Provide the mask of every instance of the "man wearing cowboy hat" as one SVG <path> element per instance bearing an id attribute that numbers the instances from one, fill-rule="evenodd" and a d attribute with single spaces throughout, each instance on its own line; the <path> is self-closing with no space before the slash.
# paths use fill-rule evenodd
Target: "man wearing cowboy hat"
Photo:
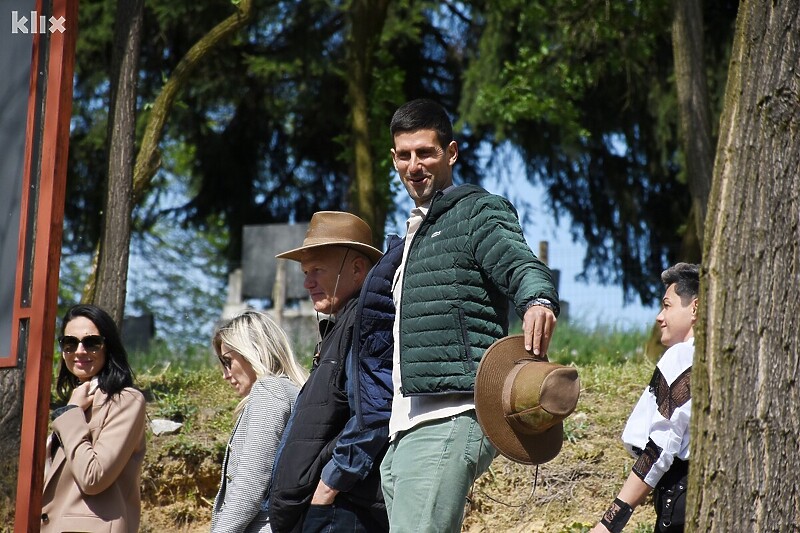
<path id="1" fill-rule="evenodd" d="M 661 330 L 661 343 L 669 347 L 657 364 L 650 382 L 643 392 L 628 421 L 622 435 L 623 443 L 628 451 L 637 458 L 628 477 L 618 495 L 596 526 L 592 529 L 592 533 L 620 533 L 636 508 L 655 489 L 654 502 L 657 519 L 654 531 L 661 533 L 676 533 L 684 531 L 687 480 L 689 464 L 689 426 L 691 411 L 691 370 L 694 352 L 693 327 L 696 321 L 699 290 L 699 265 L 679 263 L 662 272 L 661 279 L 666 289 L 662 302 L 662 310 L 655 318 Z"/>
<path id="2" fill-rule="evenodd" d="M 440 105 L 430 100 L 414 100 L 398 108 L 389 126 L 393 139 L 392 160 L 402 182 L 415 205 L 408 222 L 403 261 L 395 276 L 394 297 L 396 306 L 393 380 L 394 392 L 389 430 L 392 440 L 381 466 L 382 485 L 392 532 L 460 531 L 467 493 L 475 478 L 487 470 L 497 452 L 478 426 L 473 395 L 477 368 L 488 346 L 508 333 L 509 299 L 522 319 L 525 349 L 538 357 L 546 354 L 560 308 L 549 268 L 536 258 L 524 238 L 516 212 L 507 200 L 472 185 L 453 186 L 453 168 L 459 154 L 448 115 Z"/>
<path id="3" fill-rule="evenodd" d="M 369 325 L 362 325 L 360 317 L 371 312 L 370 303 L 376 294 L 370 280 L 379 275 L 390 280 L 396 265 L 387 264 L 392 247 L 386 257 L 372 245 L 372 231 L 362 219 L 349 213 L 324 211 L 313 214 L 302 246 L 275 256 L 299 262 L 305 275 L 304 283 L 317 313 L 330 317 L 320 321 L 321 340 L 315 355 L 311 374 L 299 395 L 276 456 L 268 505 L 272 530 L 277 532 L 302 531 L 389 531 L 377 468 L 388 442 L 388 415 L 391 398 L 391 351 L 383 358 L 362 340 L 382 333 L 391 339 L 392 307 L 388 321 L 369 320 Z M 362 298 L 358 294 L 365 282 L 370 291 Z"/>

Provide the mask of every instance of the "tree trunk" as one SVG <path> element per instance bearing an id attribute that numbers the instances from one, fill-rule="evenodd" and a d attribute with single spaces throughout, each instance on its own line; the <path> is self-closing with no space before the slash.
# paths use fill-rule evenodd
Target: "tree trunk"
<path id="1" fill-rule="evenodd" d="M 693 378 L 693 405 L 688 525 L 692 531 L 713 532 L 747 531 L 770 532 L 797 531 L 800 515 L 800 389 L 797 382 L 800 363 L 800 144 L 800 41 L 797 32 L 800 27 L 800 3 L 743 1 L 740 7 L 724 105 L 705 235 L 705 269 L 701 284 L 701 313 Z"/>
<path id="2" fill-rule="evenodd" d="M 252 20 L 254 15 L 253 0 L 241 0 L 233 3 L 238 11 L 218 24 L 192 46 L 176 66 L 152 106 L 139 151 L 137 155 L 134 173 L 134 202 L 138 201 L 149 187 L 152 178 L 160 165 L 159 145 L 167 119 L 177 96 L 190 79 L 191 74 L 198 65 L 217 47 Z"/>
<path id="3" fill-rule="evenodd" d="M 189 49 L 185 56 L 180 61 L 159 93 L 150 111 L 140 148 L 136 156 L 130 193 L 131 205 L 135 205 L 142 197 L 149 187 L 152 179 L 160 165 L 159 145 L 167 119 L 177 96 L 184 86 L 189 82 L 191 73 L 213 50 L 250 21 L 254 15 L 253 0 L 240 0 L 236 6 L 237 11 L 213 28 Z M 97 301 L 95 294 L 103 289 L 99 280 L 99 267 L 103 246 L 112 242 L 104 239 L 105 229 L 95 251 L 91 272 L 83 291 L 83 301 Z M 127 241 L 130 242 L 130 232 L 128 228 Z M 130 210 L 127 221 L 130 229 Z M 126 244 L 126 255 L 130 248 Z M 124 305 L 124 291 L 121 298 Z M 124 276 L 127 277 L 127 266 Z"/>
<path id="4" fill-rule="evenodd" d="M 144 0 L 118 0 L 115 16 L 114 44 L 112 58 L 110 117 L 108 124 L 108 175 L 99 253 L 97 263 L 97 283 L 92 302 L 108 311 L 117 323 L 121 325 L 124 312 L 129 256 L 131 225 L 136 116 L 136 93 Z"/>
<path id="5" fill-rule="evenodd" d="M 703 47 L 703 21 L 701 3 L 695 0 L 673 0 L 673 13 L 672 38 L 679 115 L 679 126 L 684 156 L 684 166 L 691 196 L 697 238 L 701 245 L 713 170 L 714 147 L 711 131 L 710 107 Z"/>
<path id="6" fill-rule="evenodd" d="M 354 0 L 348 13 L 350 32 L 348 43 L 348 69 L 347 84 L 350 109 L 350 125 L 354 156 L 354 178 L 352 187 L 353 211 L 364 219 L 372 228 L 376 246 L 381 249 L 386 216 L 377 190 L 374 170 L 373 149 L 370 141 L 369 102 L 374 54 L 379 44 L 381 35 L 386 18 L 389 0 Z"/>
<path id="7" fill-rule="evenodd" d="M 22 404 L 23 392 L 22 388 L 24 364 L 14 368 L 0 369 L 0 405 L 2 409 L 0 413 L 0 457 L 4 458 L 0 462 L 0 519 L 9 518 L 13 521 L 16 494 L 22 413 Z"/>

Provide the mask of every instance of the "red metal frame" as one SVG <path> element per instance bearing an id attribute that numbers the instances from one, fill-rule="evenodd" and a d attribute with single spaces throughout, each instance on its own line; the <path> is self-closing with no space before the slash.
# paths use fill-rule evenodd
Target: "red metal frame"
<path id="1" fill-rule="evenodd" d="M 27 322 L 27 346 L 25 362 L 24 392 L 14 532 L 39 532 L 45 450 L 51 385 L 61 241 L 63 230 L 63 219 L 75 49 L 78 27 L 78 0 L 53 0 L 51 16 L 65 18 L 65 33 L 34 34 L 26 139 L 26 146 L 20 218 L 20 238 L 13 319 L 11 355 L 18 354 L 19 330 Z M 33 240 L 30 301 L 22 303 L 26 238 L 31 224 Z M 48 45 L 44 95 L 40 94 L 40 77 L 45 65 L 40 65 L 41 45 Z M 38 168 L 38 198 L 30 198 L 32 180 Z M 41 137 L 38 160 L 34 161 L 34 143 Z M 42 106 L 40 124 L 36 124 L 37 106 Z M 43 13 L 41 0 L 36 1 L 36 13 Z M 29 213 L 35 213 L 34 220 L 30 220 Z M 36 201 L 35 207 L 28 204 L 32 201 Z"/>

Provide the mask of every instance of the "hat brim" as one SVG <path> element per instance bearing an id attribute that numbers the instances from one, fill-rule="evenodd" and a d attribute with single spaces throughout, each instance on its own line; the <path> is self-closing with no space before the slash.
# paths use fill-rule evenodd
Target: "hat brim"
<path id="1" fill-rule="evenodd" d="M 362 243 L 358 243 L 351 241 L 329 241 L 319 244 L 311 244 L 299 247 L 276 255 L 275 258 L 288 259 L 300 262 L 305 252 L 312 249 L 328 246 L 340 246 L 353 249 L 367 256 L 373 263 L 377 263 L 379 259 L 383 256 L 383 252 L 371 246 Z"/>
<path id="2" fill-rule="evenodd" d="M 518 434 L 506 420 L 502 399 L 502 393 L 506 379 L 519 360 L 525 357 L 532 357 L 525 351 L 523 335 L 513 335 L 496 341 L 485 353 L 477 371 L 475 385 L 475 405 L 478 421 L 484 433 L 496 449 L 503 455 L 516 462 L 524 464 L 542 464 L 555 458 L 561 450 L 563 442 L 563 422 L 559 422 L 544 432 L 527 434 Z"/>

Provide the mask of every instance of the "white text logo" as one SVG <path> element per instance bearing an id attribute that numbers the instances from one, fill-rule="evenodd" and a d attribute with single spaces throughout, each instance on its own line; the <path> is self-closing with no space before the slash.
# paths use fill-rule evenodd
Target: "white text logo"
<path id="1" fill-rule="evenodd" d="M 36 11 L 30 11 L 30 20 L 27 17 L 19 15 L 18 11 L 12 11 L 11 16 L 11 28 L 13 34 L 23 33 L 21 34 L 36 33 L 42 34 L 48 32 L 53 33 L 57 32 L 64 33 L 66 29 L 64 25 L 66 21 L 63 15 L 57 18 L 53 16 L 48 18 L 44 15 L 38 15 Z M 30 22 L 30 27 L 27 25 Z M 47 24 L 49 21 L 49 28 Z"/>

